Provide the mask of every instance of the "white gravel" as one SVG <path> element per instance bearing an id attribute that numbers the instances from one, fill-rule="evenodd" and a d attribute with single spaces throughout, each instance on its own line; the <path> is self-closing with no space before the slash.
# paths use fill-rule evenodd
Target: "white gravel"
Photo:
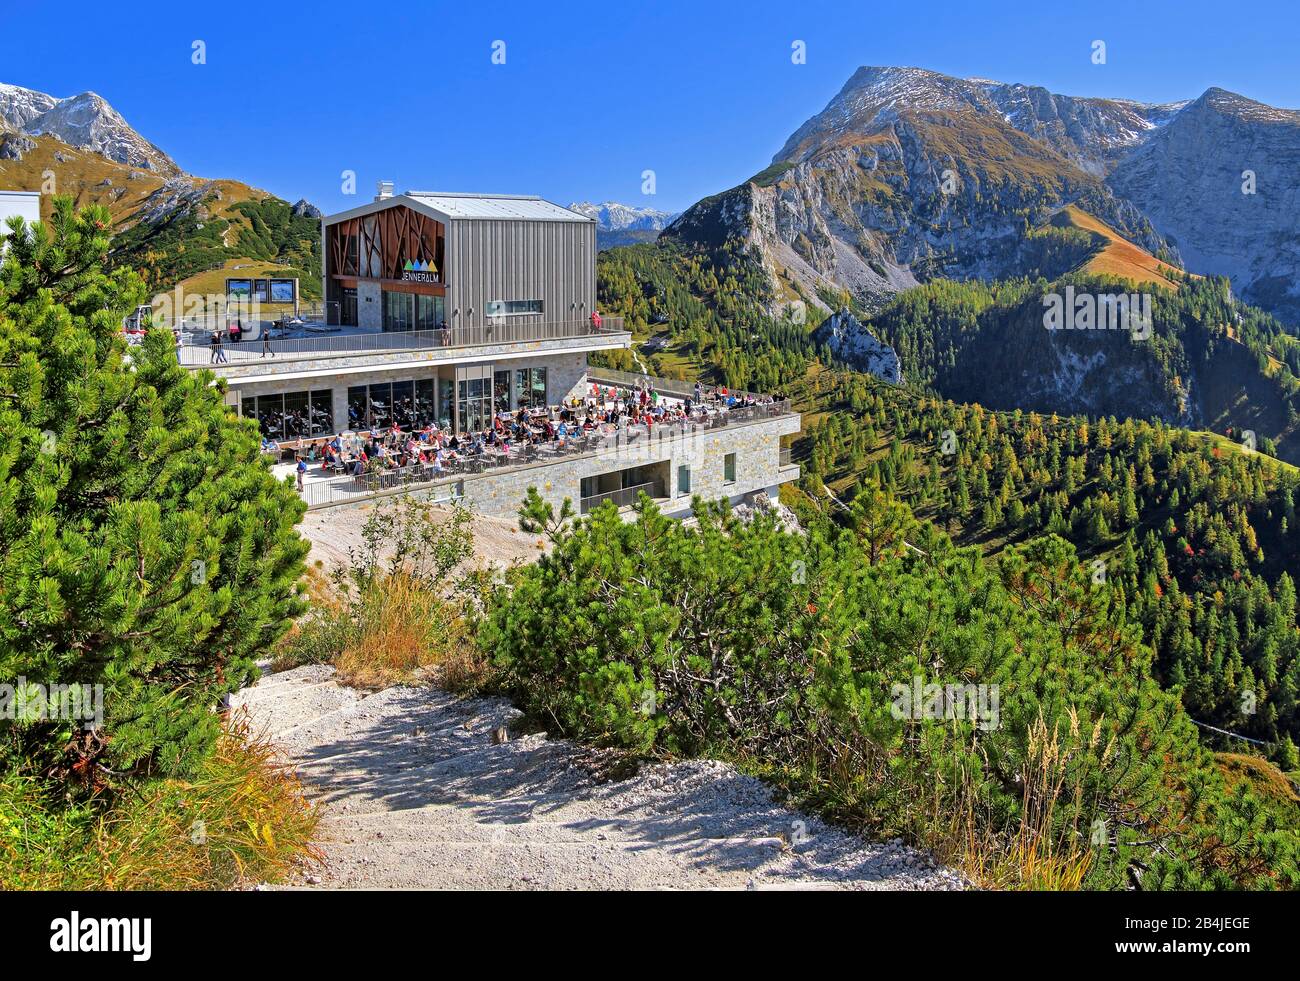
<path id="1" fill-rule="evenodd" d="M 570 742 L 510 731 L 522 714 L 502 699 L 460 699 L 434 688 L 394 688 L 371 694 L 339 686 L 328 666 L 310 666 L 268 676 L 235 697 L 236 706 L 245 705 L 255 731 L 269 733 L 298 769 L 321 813 L 323 865 L 305 871 L 294 885 L 301 888 L 672 889 L 806 888 L 811 889 L 963 889 L 963 878 L 896 842 L 874 845 L 776 803 L 764 784 L 712 759 L 643 766 L 627 780 L 610 777 L 611 754 Z M 503 744 L 494 741 L 494 732 L 503 725 L 511 735 Z"/>

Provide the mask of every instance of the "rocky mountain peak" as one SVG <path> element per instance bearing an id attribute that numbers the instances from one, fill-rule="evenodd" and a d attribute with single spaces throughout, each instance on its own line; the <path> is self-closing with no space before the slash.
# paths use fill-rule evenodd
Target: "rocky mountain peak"
<path id="1" fill-rule="evenodd" d="M 116 162 L 165 174 L 179 174 L 180 168 L 163 151 L 136 132 L 106 100 L 91 90 L 68 98 L 59 98 L 14 85 L 0 84 L 0 126 L 33 137 L 48 135 L 72 146 L 94 152 Z"/>

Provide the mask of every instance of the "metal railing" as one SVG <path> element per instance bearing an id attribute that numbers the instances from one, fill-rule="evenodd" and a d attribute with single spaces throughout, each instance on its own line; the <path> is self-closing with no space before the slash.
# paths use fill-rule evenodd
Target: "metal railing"
<path id="1" fill-rule="evenodd" d="M 613 491 L 582 498 L 580 504 L 580 514 L 588 514 L 609 500 L 620 508 L 635 503 L 639 495 L 643 491 L 653 498 L 666 496 L 663 492 L 661 482 L 651 481 Z"/>
<path id="2" fill-rule="evenodd" d="M 433 488 L 442 482 L 445 493 L 429 495 L 432 503 L 445 503 L 460 499 L 463 495 L 463 482 L 452 474 L 435 474 L 429 467 L 407 467 L 393 470 L 370 472 L 357 476 L 347 475 L 306 483 L 302 495 L 309 508 L 313 508 L 378 496 L 387 492 L 396 493 L 418 489 Z"/>
<path id="3" fill-rule="evenodd" d="M 669 379 L 638 373 L 588 365 L 588 380 L 594 383 L 626 388 L 635 388 L 648 383 L 652 389 L 678 398 L 695 397 L 695 382 L 689 380 Z M 755 400 L 767 397 L 756 393 L 732 389 L 728 389 L 728 394 L 742 400 Z M 700 382 L 702 394 L 707 398 L 724 386 L 707 385 Z"/>
<path id="4" fill-rule="evenodd" d="M 345 330 L 320 326 L 303 328 L 309 336 L 221 343 L 219 348 L 227 363 L 258 360 L 264 357 L 315 358 L 325 356 L 435 349 L 609 335 L 624 332 L 622 319 L 610 317 L 597 326 L 588 320 L 555 322 L 529 322 L 490 324 L 477 327 L 388 332 Z M 177 349 L 180 364 L 193 367 L 222 363 L 208 337 L 189 335 Z"/>

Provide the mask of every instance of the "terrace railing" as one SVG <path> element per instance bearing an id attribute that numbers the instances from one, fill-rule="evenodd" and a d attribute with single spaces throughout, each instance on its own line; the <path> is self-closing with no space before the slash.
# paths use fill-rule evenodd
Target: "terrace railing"
<path id="1" fill-rule="evenodd" d="M 640 493 L 644 492 L 651 497 L 664 497 L 662 486 L 659 482 L 652 481 L 623 488 L 619 490 L 603 493 L 582 498 L 580 504 L 580 514 L 587 514 L 607 502 L 612 502 L 619 508 L 635 503 Z"/>
<path id="2" fill-rule="evenodd" d="M 664 394 L 680 398 L 694 397 L 695 381 L 671 379 L 588 365 L 588 379 L 593 383 L 624 388 L 635 388 L 648 383 L 652 389 Z M 735 389 L 728 389 L 729 394 L 742 399 L 755 400 L 766 397 L 759 394 Z M 719 386 L 701 384 L 703 393 L 707 396 L 715 391 Z"/>
<path id="3" fill-rule="evenodd" d="M 260 339 L 221 344 L 228 363 L 259 360 L 266 351 L 280 358 L 314 358 L 390 352 L 415 351 L 610 335 L 624 332 L 623 319 L 608 317 L 598 326 L 587 320 L 552 322 L 528 322 L 489 324 L 477 327 L 385 332 L 349 332 L 345 329 L 305 328 L 304 336 L 275 339 L 265 343 Z M 191 333 L 177 349 L 181 364 L 192 367 L 210 366 L 214 352 L 209 338 Z"/>
<path id="4" fill-rule="evenodd" d="M 307 483 L 302 494 L 311 508 L 404 490 L 420 490 L 440 484 L 454 484 L 468 477 L 546 464 L 579 457 L 593 457 L 604 454 L 637 453 L 639 459 L 652 460 L 669 442 L 726 428 L 790 414 L 792 410 L 789 401 L 779 401 L 717 413 L 705 420 L 657 425 L 651 428 L 625 426 L 612 433 L 595 432 L 566 440 L 535 445 L 517 444 L 506 454 L 493 451 L 477 456 L 467 456 L 438 472 L 428 465 L 374 472 L 358 476 L 346 475 Z"/>
<path id="5" fill-rule="evenodd" d="M 309 508 L 313 508 L 410 490 L 432 488 L 441 483 L 436 492 L 429 495 L 429 500 L 435 503 L 449 503 L 463 496 L 462 482 L 452 474 L 434 475 L 427 467 L 407 467 L 389 471 L 369 473 L 358 476 L 346 475 L 305 484 L 302 496 Z"/>

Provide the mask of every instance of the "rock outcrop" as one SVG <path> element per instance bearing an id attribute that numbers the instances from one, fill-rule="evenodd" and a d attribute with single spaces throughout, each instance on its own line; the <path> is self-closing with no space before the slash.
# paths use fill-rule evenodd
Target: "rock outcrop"
<path id="1" fill-rule="evenodd" d="M 848 310 L 841 310 L 826 319 L 815 332 L 815 339 L 820 343 L 826 343 L 835 356 L 842 359 L 858 369 L 893 384 L 901 384 L 903 379 L 899 358 L 894 349 L 878 339 L 855 317 Z"/>

